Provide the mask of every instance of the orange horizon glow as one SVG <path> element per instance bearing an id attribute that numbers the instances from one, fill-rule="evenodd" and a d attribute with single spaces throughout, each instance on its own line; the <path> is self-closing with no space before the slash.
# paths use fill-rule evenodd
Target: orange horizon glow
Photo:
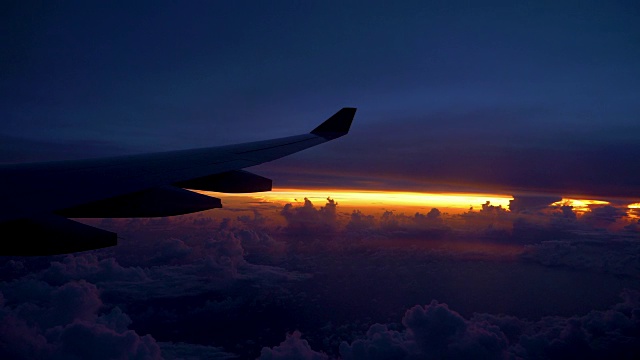
<path id="1" fill-rule="evenodd" d="M 633 203 L 628 205 L 628 208 L 632 211 L 629 211 L 627 215 L 632 219 L 640 219 L 640 202 L 638 203 Z"/>
<path id="2" fill-rule="evenodd" d="M 561 206 L 566 205 L 573 206 L 573 210 L 577 212 L 582 213 L 589 211 L 592 205 L 608 205 L 612 204 L 608 201 L 598 200 L 583 199 L 563 198 L 563 199 L 550 205 L 552 206 Z"/>
<path id="3" fill-rule="evenodd" d="M 343 208 L 355 208 L 364 210 L 374 208 L 389 210 L 400 210 L 404 208 L 422 208 L 427 209 L 436 208 L 454 213 L 462 213 L 471 209 L 477 210 L 488 201 L 492 206 L 501 206 L 505 209 L 509 210 L 509 202 L 514 199 L 512 195 L 491 193 L 445 192 L 438 193 L 432 192 L 422 192 L 371 190 L 337 189 L 310 189 L 276 188 L 268 192 L 234 194 L 202 192 L 209 195 L 236 198 L 242 197 L 254 199 L 266 203 L 303 203 L 305 198 L 309 199 L 315 206 L 324 206 L 328 197 L 335 201 Z M 576 198 L 564 198 L 557 202 L 550 204 L 550 207 L 568 205 L 573 206 L 573 211 L 580 214 L 587 212 L 594 206 L 611 205 L 610 201 L 592 199 Z M 640 209 L 640 203 L 629 204 L 628 209 Z"/>
<path id="4" fill-rule="evenodd" d="M 274 189 L 270 192 L 265 192 L 241 195 L 267 202 L 275 202 L 290 203 L 303 202 L 305 197 L 316 205 L 323 206 L 328 197 L 334 200 L 342 206 L 351 207 L 391 207 L 395 206 L 406 207 L 432 207 L 460 212 L 467 211 L 470 207 L 479 208 L 488 201 L 493 205 L 508 208 L 509 201 L 513 199 L 512 195 L 498 194 L 470 193 L 429 193 L 397 191 L 360 190 L 340 189 Z"/>

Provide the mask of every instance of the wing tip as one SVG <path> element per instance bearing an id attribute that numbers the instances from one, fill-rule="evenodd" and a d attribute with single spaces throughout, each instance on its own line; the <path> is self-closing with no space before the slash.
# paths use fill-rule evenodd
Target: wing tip
<path id="1" fill-rule="evenodd" d="M 310 132 L 315 135 L 320 136 L 328 140 L 334 139 L 346 135 L 349 131 L 356 112 L 357 108 L 353 107 L 344 107 Z"/>

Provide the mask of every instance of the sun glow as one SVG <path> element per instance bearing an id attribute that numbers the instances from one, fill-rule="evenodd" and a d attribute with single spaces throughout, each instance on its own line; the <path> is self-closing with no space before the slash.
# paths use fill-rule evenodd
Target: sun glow
<path id="1" fill-rule="evenodd" d="M 433 207 L 453 214 L 466 212 L 471 208 L 475 211 L 479 210 L 488 202 L 494 206 L 499 206 L 508 211 L 512 195 L 489 193 L 432 193 L 397 191 L 336 189 L 302 189 L 276 188 L 268 192 L 234 194 L 197 191 L 210 196 L 224 197 L 228 201 L 234 199 L 241 201 L 248 199 L 266 204 L 271 203 L 303 203 L 305 198 L 309 199 L 315 206 L 323 206 L 329 197 L 339 203 L 342 209 L 348 208 L 373 211 L 402 210 L 408 209 L 420 211 L 428 211 Z M 559 201 L 550 204 L 551 207 L 572 206 L 575 213 L 582 214 L 589 212 L 594 207 L 612 205 L 609 201 L 590 199 L 563 198 Z M 627 216 L 634 218 L 640 218 L 640 202 L 627 205 L 629 211 Z"/>
<path id="2" fill-rule="evenodd" d="M 392 207 L 433 207 L 462 212 L 467 210 L 471 207 L 478 208 L 488 201 L 493 205 L 507 208 L 512 195 L 468 193 L 430 193 L 387 191 L 370 191 L 335 189 L 310 190 L 304 189 L 273 189 L 273 191 L 251 195 L 252 197 L 262 201 L 275 202 L 302 202 L 305 197 L 317 204 L 321 204 L 329 197 L 341 204 L 341 206 L 366 207 L 376 207 L 381 208 Z"/>
<path id="3" fill-rule="evenodd" d="M 638 203 L 633 203 L 628 205 L 628 207 L 630 210 L 627 215 L 632 219 L 640 219 L 640 202 Z"/>
<path id="4" fill-rule="evenodd" d="M 566 205 L 573 206 L 573 210 L 580 213 L 584 212 L 589 211 L 590 207 L 594 205 L 609 205 L 611 202 L 600 200 L 580 199 L 564 198 L 563 199 L 550 205 L 555 206 L 562 206 Z"/>

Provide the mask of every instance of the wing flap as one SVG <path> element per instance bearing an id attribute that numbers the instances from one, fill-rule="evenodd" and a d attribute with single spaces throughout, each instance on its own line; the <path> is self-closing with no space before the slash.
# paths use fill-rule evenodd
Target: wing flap
<path id="1" fill-rule="evenodd" d="M 0 248 L 0 256 L 46 256 L 98 249 L 117 245 L 117 237 L 116 233 L 100 229 L 55 215 L 50 215 L 24 219 L 14 220 L 0 225 L 0 230 L 3 234 L 3 244 Z"/>
<path id="2" fill-rule="evenodd" d="M 212 175 L 185 181 L 178 182 L 173 184 L 180 187 L 197 190 L 230 193 L 249 193 L 267 191 L 272 190 L 272 180 L 243 170 L 237 170 L 218 174 Z"/>
<path id="3" fill-rule="evenodd" d="M 172 186 L 153 188 L 111 198 L 96 201 L 55 212 L 65 217 L 88 218 L 125 218 L 148 217 L 159 217 L 180 215 L 222 207 L 220 199 L 200 194 Z"/>

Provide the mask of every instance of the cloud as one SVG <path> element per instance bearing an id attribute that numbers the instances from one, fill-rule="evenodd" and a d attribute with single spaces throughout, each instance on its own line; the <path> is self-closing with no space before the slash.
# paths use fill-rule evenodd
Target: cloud
<path id="1" fill-rule="evenodd" d="M 166 360 L 195 360 L 200 359 L 217 360 L 238 359 L 236 355 L 226 352 L 221 348 L 212 346 L 208 346 L 196 344 L 182 343 L 158 342 L 159 345 L 162 351 L 162 357 Z"/>
<path id="2" fill-rule="evenodd" d="M 521 255 L 522 259 L 539 263 L 546 266 L 561 266 L 581 270 L 588 270 L 636 278 L 640 278 L 640 245 L 637 241 L 619 240 L 611 240 L 606 237 L 599 241 L 582 241 L 578 240 L 572 241 L 567 240 L 547 241 L 536 244 L 526 245 Z"/>
<path id="3" fill-rule="evenodd" d="M 101 324 L 76 321 L 68 325 L 48 330 L 48 336 L 55 339 L 57 347 L 50 358 L 57 359 L 116 359 L 120 358 L 135 359 L 162 359 L 159 346 L 150 335 L 140 336 L 134 331 L 128 330 L 120 333 Z"/>
<path id="4" fill-rule="evenodd" d="M 103 304 L 96 286 L 83 280 L 71 281 L 60 286 L 48 286 L 41 283 L 40 288 L 49 293 L 34 297 L 34 293 L 24 291 L 34 283 L 30 280 L 25 280 L 29 284 L 15 285 L 8 289 L 12 296 L 10 301 L 3 300 L 0 310 L 0 341 L 3 345 L 0 349 L 0 357 L 15 359 L 108 359 L 121 358 L 144 359 L 161 359 L 160 350 L 154 339 L 150 335 L 140 336 L 135 331 L 126 329 L 131 322 L 127 315 L 116 309 L 99 316 Z"/>
<path id="5" fill-rule="evenodd" d="M 635 358 L 640 355 L 640 292 L 626 290 L 621 295 L 624 301 L 607 310 L 594 310 L 583 316 L 563 317 L 555 316 L 545 317 L 537 321 L 529 321 L 506 315 L 474 314 L 469 320 L 435 300 L 425 306 L 415 306 L 407 310 L 402 320 L 405 329 L 395 330 L 388 324 L 373 324 L 362 337 L 349 343 L 344 341 L 338 349 L 343 360 L 376 359 L 508 359 L 512 358 L 533 359 L 564 359 L 577 356 L 586 359 L 617 358 Z"/>
<path id="6" fill-rule="evenodd" d="M 436 208 L 432 208 L 426 215 L 424 215 L 418 212 L 415 215 L 416 221 L 418 221 L 433 224 L 438 224 L 442 223 L 441 211 Z"/>
<path id="7" fill-rule="evenodd" d="M 608 205 L 602 206 L 592 207 L 582 218 L 583 221 L 590 226 L 596 228 L 606 228 L 613 224 L 621 218 L 626 216 L 626 209 L 614 206 Z"/>
<path id="8" fill-rule="evenodd" d="M 439 209 L 433 208 L 426 215 L 418 212 L 411 216 L 389 210 L 385 211 L 379 218 L 365 214 L 359 210 L 355 210 L 351 213 L 350 220 L 344 228 L 346 232 L 355 235 L 373 238 L 378 237 L 397 237 L 404 238 L 408 237 L 417 238 L 421 238 L 425 240 L 441 238 L 452 230 L 446 224 Z"/>
<path id="9" fill-rule="evenodd" d="M 53 284 L 60 284 L 67 281 L 84 279 L 90 282 L 95 283 L 119 281 L 144 281 L 149 280 L 142 268 L 138 267 L 122 267 L 114 257 L 99 259 L 97 255 L 93 253 L 84 253 L 86 254 L 76 255 L 71 254 L 66 256 L 60 261 L 52 261 L 49 268 L 44 271 L 41 275 L 44 280 Z"/>
<path id="10" fill-rule="evenodd" d="M 386 359 L 404 359 L 408 357 L 410 350 L 410 346 L 407 341 L 406 334 L 397 331 L 391 330 L 386 325 L 380 324 L 373 324 L 366 333 L 366 338 L 356 340 L 351 344 L 344 342 L 340 344 L 340 354 L 344 360 L 371 359 L 383 360 Z"/>
<path id="11" fill-rule="evenodd" d="M 313 204 L 308 198 L 304 198 L 304 205 L 296 207 L 289 203 L 284 206 L 280 213 L 287 220 L 287 231 L 294 233 L 301 233 L 334 231 L 338 227 L 337 216 L 337 207 L 338 203 L 328 197 L 325 206 L 316 209 Z"/>
<path id="12" fill-rule="evenodd" d="M 328 355 L 318 352 L 312 350 L 307 341 L 301 338 L 301 334 L 299 331 L 295 331 L 291 334 L 287 334 L 286 339 L 278 346 L 271 348 L 266 347 L 262 349 L 259 359 L 262 360 L 328 360 Z"/>
<path id="13" fill-rule="evenodd" d="M 260 228 L 266 226 L 268 222 L 268 220 L 261 212 L 256 209 L 251 209 L 253 213 L 253 217 L 246 215 L 237 216 L 237 220 L 242 223 L 250 226 L 253 228 Z"/>
<path id="14" fill-rule="evenodd" d="M 636 221 L 638 222 L 633 222 L 626 226 L 625 225 L 625 229 L 631 232 L 640 232 L 640 220 Z"/>
<path id="15" fill-rule="evenodd" d="M 466 264 L 462 270 L 456 256 L 476 251 L 493 251 L 467 247 L 471 240 L 492 243 L 506 241 L 530 244 L 522 258 L 509 261 L 531 261 L 549 267 L 563 266 L 626 276 L 640 275 L 633 229 L 594 229 L 569 207 L 516 212 L 486 203 L 480 209 L 460 215 L 444 214 L 437 209 L 409 215 L 390 211 L 377 217 L 357 210 L 345 215 L 333 200 L 320 208 L 307 201 L 301 206 L 283 207 L 283 219 L 262 218 L 260 214 L 224 222 L 217 218 L 197 225 L 189 215 L 160 222 L 115 220 L 109 224 L 118 231 L 132 226 L 141 234 L 133 234 L 118 248 L 44 259 L 12 258 L 1 262 L 9 281 L 1 283 L 4 340 L 16 343 L 6 350 L 9 358 L 49 358 L 59 353 L 71 358 L 91 355 L 89 349 L 74 349 L 73 336 L 87 336 L 97 349 L 110 342 L 134 354 L 156 355 L 159 346 L 166 358 L 187 358 L 201 352 L 213 358 L 230 358 L 232 352 L 256 357 L 265 344 L 272 345 L 283 339 L 270 337 L 261 319 L 269 313 L 269 322 L 282 321 L 275 331 L 276 335 L 298 328 L 307 336 L 290 335 L 280 345 L 261 352 L 276 359 L 296 354 L 324 358 L 340 354 L 344 359 L 437 357 L 466 358 L 473 354 L 485 354 L 485 358 L 500 358 L 504 355 L 542 357 L 582 345 L 569 339 L 583 339 L 591 347 L 593 333 L 618 331 L 628 338 L 633 309 L 592 315 L 591 321 L 569 326 L 564 317 L 539 323 L 501 315 L 480 314 L 463 316 L 438 301 L 406 309 L 410 304 L 460 290 L 473 271 L 494 269 L 492 264 Z M 298 308 L 305 316 L 333 316 L 325 306 L 338 296 L 348 298 L 348 306 L 357 309 L 325 330 L 314 328 L 315 321 L 296 322 L 286 312 Z M 199 329 L 216 320 L 215 329 L 225 335 L 203 340 Z M 325 248 L 301 246 L 290 239 L 319 239 Z M 476 308 L 472 305 L 461 305 L 455 295 L 447 299 L 466 315 Z M 147 333 L 160 339 L 176 339 L 179 343 L 156 343 Z M 518 310 L 527 315 L 531 308 L 521 304 Z M 564 331 L 563 343 L 551 344 Z M 624 216 L 615 222 L 632 224 Z M 399 323 L 370 324 L 396 319 Z M 548 334 L 535 330 L 536 326 L 549 330 Z M 608 337 L 602 341 L 619 341 Z"/>
<path id="16" fill-rule="evenodd" d="M 536 358 L 559 359 L 576 356 L 586 359 L 616 358 L 634 358 L 640 355 L 640 340 L 637 335 L 640 327 L 638 292 L 626 291 L 621 294 L 625 302 L 616 305 L 610 309 L 602 311 L 593 311 L 583 316 L 576 316 L 568 318 L 554 317 L 547 317 L 532 323 L 528 323 L 523 334 L 517 343 L 512 346 L 512 350 L 515 355 L 525 358 Z"/>
<path id="17" fill-rule="evenodd" d="M 453 359 L 508 359 L 508 343 L 507 339 L 497 326 L 484 322 L 473 322 L 465 319 L 446 305 L 434 301 L 430 304 L 425 306 L 416 306 L 406 311 L 402 323 L 405 327 L 404 331 L 389 330 L 386 325 L 378 324 L 371 326 L 364 339 L 356 340 L 352 344 L 342 343 L 340 347 L 340 353 L 344 360 L 375 359 L 440 359 L 444 358 Z"/>
<path id="18" fill-rule="evenodd" d="M 372 230 L 376 225 L 376 221 L 373 215 L 365 215 L 362 211 L 358 210 L 353 210 L 350 216 L 350 220 L 347 224 L 345 230 L 353 232 L 363 232 Z"/>
<path id="19" fill-rule="evenodd" d="M 562 200 L 562 198 L 557 196 L 539 196 L 517 195 L 513 195 L 514 199 L 509 201 L 509 210 L 514 213 L 535 211 L 545 209 L 551 204 Z"/>

